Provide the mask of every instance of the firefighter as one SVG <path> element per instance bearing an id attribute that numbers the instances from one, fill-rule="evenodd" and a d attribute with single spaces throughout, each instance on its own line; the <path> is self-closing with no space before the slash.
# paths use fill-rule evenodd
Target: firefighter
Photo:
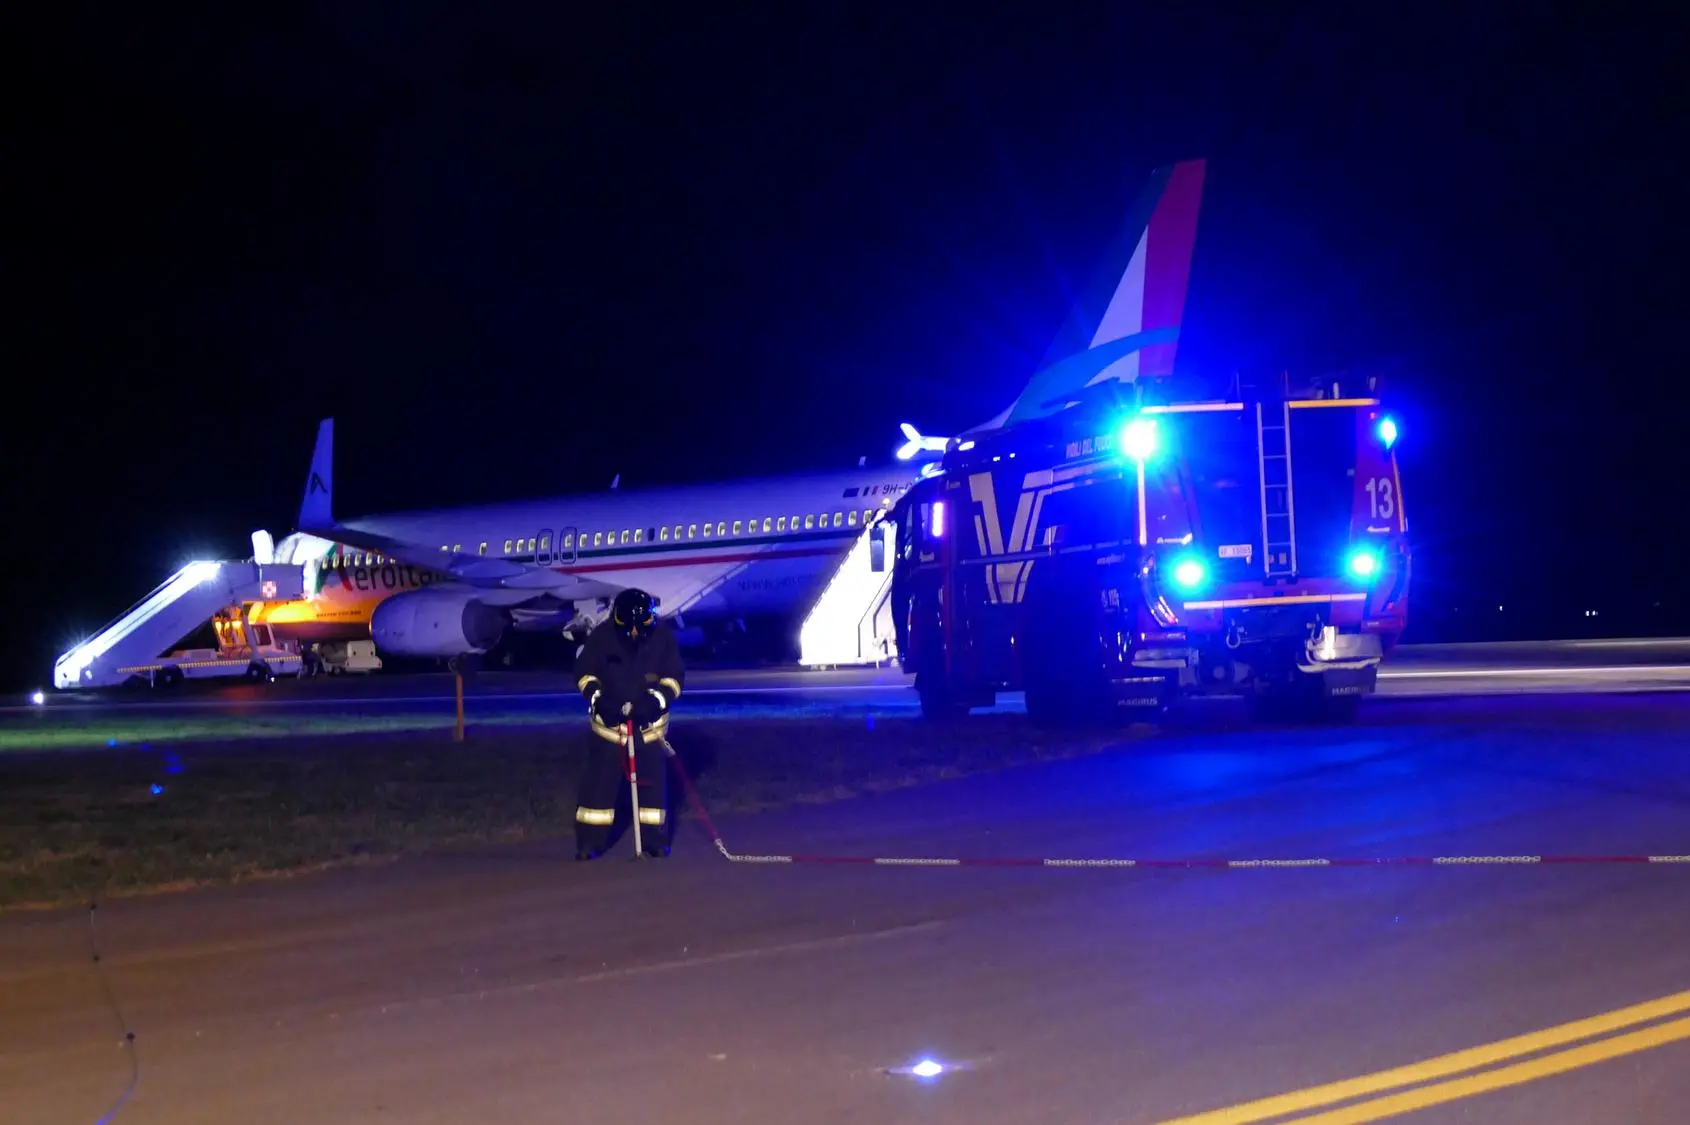
<path id="1" fill-rule="evenodd" d="M 643 590 L 627 589 L 616 595 L 608 619 L 592 630 L 576 659 L 577 686 L 588 703 L 593 738 L 581 776 L 576 816 L 577 861 L 593 860 L 604 852 L 626 776 L 625 723 L 634 722 L 641 842 L 647 856 L 662 857 L 669 855 L 668 794 L 664 743 L 672 705 L 681 693 L 685 674 L 674 633 L 656 621 L 653 598 Z"/>

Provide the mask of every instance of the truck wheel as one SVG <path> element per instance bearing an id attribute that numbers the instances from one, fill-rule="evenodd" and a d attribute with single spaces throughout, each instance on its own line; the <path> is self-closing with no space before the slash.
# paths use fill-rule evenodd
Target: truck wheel
<path id="1" fill-rule="evenodd" d="M 1045 727 L 1056 727 L 1062 725 L 1067 711 L 1053 683 L 1041 678 L 1029 678 L 1024 685 L 1025 708 L 1029 719 L 1034 725 Z"/>
<path id="2" fill-rule="evenodd" d="M 941 690 L 928 689 L 919 692 L 921 707 L 923 718 L 930 721 L 947 722 L 954 722 L 967 716 L 969 710 L 966 706 L 955 701 L 948 693 Z"/>
<path id="3" fill-rule="evenodd" d="M 970 708 L 958 699 L 950 687 L 937 677 L 918 676 L 916 685 L 923 719 L 946 722 L 959 720 L 967 716 Z"/>

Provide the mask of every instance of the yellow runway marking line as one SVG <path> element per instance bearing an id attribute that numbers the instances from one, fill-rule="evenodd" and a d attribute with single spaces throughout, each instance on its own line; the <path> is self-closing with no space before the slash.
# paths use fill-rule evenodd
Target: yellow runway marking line
<path id="1" fill-rule="evenodd" d="M 1452 1076 L 1666 1017 L 1690 1012 L 1690 990 L 1548 1028 L 1375 1073 L 1165 1121 L 1159 1125 L 1247 1125 L 1290 1114 L 1313 1110 L 1358 1097 L 1384 1093 L 1405 1086 Z M 1303 1120 L 1335 1125 L 1340 1120 L 1371 1120 L 1367 1117 L 1341 1118 L 1326 1116 Z M 1648 1031 L 1690 1026 L 1690 1020 L 1681 1020 Z M 1607 1047 L 1608 1043 L 1599 1043 L 1579 1050 Z M 1630 1040 L 1628 1035 L 1608 1042 L 1618 1043 Z M 1638 1051 L 1654 1043 L 1627 1048 Z M 1684 1038 L 1689 1032 L 1681 1032 L 1673 1038 Z"/>
<path id="2" fill-rule="evenodd" d="M 1397 1093 L 1336 1110 L 1288 1120 L 1284 1125 L 1361 1125 L 1486 1092 L 1528 1082 L 1677 1041 L 1690 1040 L 1690 1018 L 1682 1018 L 1632 1032 L 1471 1075 Z"/>

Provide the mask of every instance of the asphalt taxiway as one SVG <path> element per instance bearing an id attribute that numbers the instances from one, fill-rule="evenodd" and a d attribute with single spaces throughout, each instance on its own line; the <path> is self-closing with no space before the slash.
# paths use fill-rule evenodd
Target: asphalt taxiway
<path id="1" fill-rule="evenodd" d="M 1378 694 L 1383 697 L 1690 690 L 1690 638 L 1400 646 L 1381 671 Z M 105 693 L 45 693 L 41 705 L 16 696 L 0 707 L 0 732 L 27 717 L 39 723 L 43 711 L 57 722 L 75 723 L 79 716 L 141 714 L 157 719 L 215 712 L 280 714 L 290 709 L 317 714 L 351 713 L 375 715 L 454 705 L 454 682 L 448 674 L 396 675 L 378 673 L 299 680 L 285 677 L 269 684 L 213 683 L 163 695 L 146 689 Z M 919 707 L 909 679 L 894 667 L 829 670 L 792 668 L 698 669 L 688 674 L 688 709 L 734 714 L 845 713 Z M 487 671 L 466 680 L 466 706 L 475 716 L 508 719 L 578 708 L 578 697 L 565 672 Z M 1005 693 L 999 708 L 1016 711 L 1022 705 L 1018 693 Z"/>
<path id="2" fill-rule="evenodd" d="M 104 979 L 89 958 L 87 914 L 72 910 L 0 917 L 0 1085 L 11 1125 L 101 1120 L 139 1066 L 139 1080 L 112 1125 L 302 1122 L 342 1125 L 589 1121 L 722 1123 L 898 1121 L 1102 1125 L 1484 1121 L 1499 1125 L 1679 1122 L 1690 1093 L 1690 864 L 1500 865 L 1209 870 L 818 867 L 728 864 L 689 825 L 668 861 L 572 863 L 557 847 L 502 849 L 271 883 L 105 903 L 97 913 Z M 809 808 L 717 820 L 738 853 L 876 856 L 1477 856 L 1690 854 L 1690 693 L 1459 696 L 1386 704 L 1344 728 L 1262 728 L 1210 707 L 1116 753 Z M 128 1049 L 111 999 L 137 1037 Z"/>

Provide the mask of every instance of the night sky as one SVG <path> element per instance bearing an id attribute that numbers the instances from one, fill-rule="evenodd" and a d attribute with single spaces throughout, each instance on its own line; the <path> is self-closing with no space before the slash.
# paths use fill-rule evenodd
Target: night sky
<path id="1" fill-rule="evenodd" d="M 1690 631 L 1684 536 L 1675 526 L 1685 463 L 1684 168 L 1670 25 L 1473 14 L 1385 18 L 1334 5 L 1154 5 L 843 5 L 591 8 L 406 2 L 265 9 L 62 5 L 21 39 L 10 114 L 14 312 L 4 459 L 12 495 L 7 686 L 49 682 L 53 655 L 137 599 L 188 557 L 244 557 L 253 527 L 290 531 L 318 418 L 336 416 L 339 514 L 584 490 L 826 467 L 890 454 L 903 419 L 938 434 L 985 421 L 1022 389 L 1151 167 L 1195 155 L 1210 160 L 1179 366 L 1191 374 L 1388 368 L 1403 430 L 1400 453 L 1417 561 L 1417 637 Z"/>

